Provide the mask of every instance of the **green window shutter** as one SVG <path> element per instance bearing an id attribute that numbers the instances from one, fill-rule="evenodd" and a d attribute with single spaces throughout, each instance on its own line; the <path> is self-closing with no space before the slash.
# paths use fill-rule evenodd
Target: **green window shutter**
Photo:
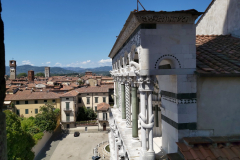
<path id="1" fill-rule="evenodd" d="M 106 102 L 106 97 L 103 97 L 103 102 L 107 103 Z"/>
<path id="2" fill-rule="evenodd" d="M 97 113 L 97 107 L 95 105 L 95 110 Z"/>
<path id="3" fill-rule="evenodd" d="M 66 115 L 66 121 L 69 122 L 70 120 L 70 114 L 68 112 Z"/>
<path id="4" fill-rule="evenodd" d="M 69 102 L 66 102 L 66 109 L 69 110 Z"/>
<path id="5" fill-rule="evenodd" d="M 25 109 L 25 114 L 28 114 L 28 109 Z"/>
<path id="6" fill-rule="evenodd" d="M 95 97 L 95 103 L 98 103 L 98 97 Z"/>
<path id="7" fill-rule="evenodd" d="M 87 104 L 90 104 L 90 99 L 91 98 L 87 97 Z"/>
<path id="8" fill-rule="evenodd" d="M 35 109 L 35 114 L 38 114 L 38 109 Z"/>

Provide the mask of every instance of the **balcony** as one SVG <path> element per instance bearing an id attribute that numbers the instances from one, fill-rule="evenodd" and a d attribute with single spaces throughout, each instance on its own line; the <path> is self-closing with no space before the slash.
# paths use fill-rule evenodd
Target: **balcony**
<path id="1" fill-rule="evenodd" d="M 64 111 L 67 113 L 72 112 L 72 109 L 70 108 L 64 108 Z"/>
<path id="2" fill-rule="evenodd" d="M 108 118 L 98 118 L 99 121 L 108 121 Z"/>
<path id="3" fill-rule="evenodd" d="M 60 121 L 63 123 L 75 122 L 75 120 L 67 119 L 63 120 Z"/>

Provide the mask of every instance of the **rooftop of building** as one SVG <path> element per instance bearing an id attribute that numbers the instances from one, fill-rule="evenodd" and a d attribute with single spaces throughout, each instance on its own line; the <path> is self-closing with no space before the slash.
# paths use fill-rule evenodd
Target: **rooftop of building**
<path id="1" fill-rule="evenodd" d="M 97 111 L 107 111 L 110 107 L 110 105 L 104 102 L 103 102 L 97 105 Z"/>
<path id="2" fill-rule="evenodd" d="M 238 38 L 233 37 L 230 35 L 197 35 L 196 38 L 196 47 L 197 53 L 196 51 L 197 57 L 196 55 L 197 60 L 196 65 L 197 69 L 196 73 L 200 75 L 213 76 L 240 76 L 240 39 Z"/>
<path id="3" fill-rule="evenodd" d="M 220 160 L 240 160 L 240 136 L 234 136 L 232 137 L 187 137 L 183 138 L 184 142 L 177 142 L 177 144 L 181 154 L 176 153 L 174 154 L 168 154 L 168 158 L 171 160 L 176 160 L 176 156 L 180 159 L 191 160 L 209 160 L 213 159 Z"/>
<path id="4" fill-rule="evenodd" d="M 112 58 L 123 48 L 126 43 L 125 43 L 128 39 L 141 24 L 146 24 L 167 23 L 173 23 L 171 24 L 178 23 L 187 23 L 194 24 L 196 19 L 204 12 L 198 12 L 197 10 L 193 9 L 188 9 L 190 10 L 170 11 L 151 11 L 143 10 L 138 12 L 135 10 L 131 12 L 123 27 L 114 44 L 108 56 Z M 166 17 L 166 15 L 168 15 L 171 17 Z"/>
<path id="5" fill-rule="evenodd" d="M 24 91 L 19 91 L 15 94 L 7 95 L 6 94 L 5 101 L 18 100 L 32 100 L 49 99 L 58 99 L 59 97 L 59 95 L 53 92 L 44 91 L 40 91 L 36 92 L 31 90 L 22 90 Z"/>

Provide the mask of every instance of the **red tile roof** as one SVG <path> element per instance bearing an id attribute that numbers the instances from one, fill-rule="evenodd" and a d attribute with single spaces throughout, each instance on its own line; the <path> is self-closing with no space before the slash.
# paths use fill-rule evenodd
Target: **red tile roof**
<path id="1" fill-rule="evenodd" d="M 60 97 L 74 97 L 78 95 L 80 93 L 76 90 L 71 90 L 73 91 L 70 91 L 61 95 Z"/>
<path id="2" fill-rule="evenodd" d="M 239 38 L 235 38 L 229 35 L 219 36 L 213 36 L 205 35 L 203 36 L 196 36 L 197 59 L 197 74 L 201 75 L 223 75 L 221 76 L 227 75 L 225 76 L 234 75 L 240 75 L 240 40 Z"/>
<path id="3" fill-rule="evenodd" d="M 75 90 L 78 91 L 80 93 L 104 93 L 109 92 L 109 87 L 101 87 L 95 86 L 97 87 L 83 87 Z"/>
<path id="4" fill-rule="evenodd" d="M 107 111 L 110 107 L 110 105 L 104 102 L 103 102 L 97 105 L 97 111 Z"/>
<path id="5" fill-rule="evenodd" d="M 45 91 L 36 92 L 29 90 L 25 90 L 23 91 L 18 91 L 17 93 L 10 96 L 6 96 L 5 101 L 16 100 L 29 100 L 46 99 L 58 99 L 59 97 L 59 95 L 53 92 L 43 92 Z"/>
<path id="6" fill-rule="evenodd" d="M 240 138 L 239 136 L 237 137 L 208 137 L 210 138 L 204 137 L 189 137 L 183 138 L 185 142 L 185 143 L 181 142 L 177 142 L 178 148 L 179 146 L 180 151 L 184 157 L 185 160 L 240 160 Z M 168 158 L 172 160 L 174 159 Z"/>

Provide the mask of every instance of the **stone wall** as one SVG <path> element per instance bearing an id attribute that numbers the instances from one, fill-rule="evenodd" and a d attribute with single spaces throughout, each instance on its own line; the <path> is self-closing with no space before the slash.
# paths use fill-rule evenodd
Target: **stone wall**
<path id="1" fill-rule="evenodd" d="M 35 158 L 36 157 L 48 141 L 51 137 L 52 135 L 52 133 L 46 132 L 45 131 L 44 135 L 41 140 L 39 140 L 37 144 L 32 148 L 32 150 L 35 154 Z"/>
<path id="2" fill-rule="evenodd" d="M 240 133 L 240 129 L 239 125 L 240 119 L 239 99 L 240 83 L 240 77 L 199 77 L 197 83 L 197 91 L 198 89 L 197 98 L 198 98 L 197 105 L 198 106 L 197 111 L 198 115 L 197 128 L 199 130 L 213 130 L 213 136 L 228 136 L 238 134 Z"/>
<path id="3" fill-rule="evenodd" d="M 215 0 L 212 5 L 211 5 L 197 25 L 196 31 L 197 35 L 213 35 L 211 34 L 219 35 L 223 34 L 224 35 L 229 34 L 233 34 L 233 36 L 240 37 L 240 27 L 239 23 L 240 19 L 240 1 L 238 0 Z"/>

